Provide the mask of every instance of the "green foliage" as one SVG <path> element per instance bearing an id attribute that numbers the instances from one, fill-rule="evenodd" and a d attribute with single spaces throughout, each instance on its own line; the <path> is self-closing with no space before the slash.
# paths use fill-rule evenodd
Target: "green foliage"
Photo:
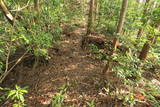
<path id="1" fill-rule="evenodd" d="M 159 97 L 160 93 L 159 89 L 160 91 L 160 86 L 157 86 L 149 81 L 147 81 L 148 83 L 145 88 L 145 90 L 143 90 L 145 94 L 145 95 L 147 98 L 151 103 L 153 107 L 157 107 L 160 106 L 160 101 L 156 98 Z"/>
<path id="2" fill-rule="evenodd" d="M 52 107 L 62 107 L 62 106 L 64 102 L 64 100 L 67 96 L 66 92 L 68 87 L 65 85 L 64 85 L 59 88 L 59 92 L 55 94 L 55 95 L 52 100 Z"/>
<path id="3" fill-rule="evenodd" d="M 136 102 L 135 95 L 133 93 L 129 93 L 126 97 L 125 95 L 124 101 L 122 102 L 130 104 L 130 106 L 133 106 Z"/>
<path id="4" fill-rule="evenodd" d="M 99 16 L 97 20 L 95 20 L 95 30 L 108 36 L 113 36 L 115 31 L 116 31 L 117 25 L 117 23 L 119 19 L 120 12 L 122 0 L 116 0 L 112 1 L 106 0 L 100 0 L 98 1 L 100 6 L 99 7 Z M 129 0 L 129 6 L 128 6 L 126 19 L 124 27 L 124 32 L 129 32 L 133 34 L 136 34 L 137 29 L 141 26 L 142 22 L 141 21 L 143 13 L 143 8 L 139 8 L 139 7 L 143 7 L 144 4 L 139 4 L 135 1 L 137 0 Z"/>
<path id="5" fill-rule="evenodd" d="M 92 101 L 86 101 L 86 103 L 88 106 L 89 107 L 95 107 L 95 100 L 90 100 Z"/>
<path id="6" fill-rule="evenodd" d="M 31 52 L 36 56 L 44 56 L 49 59 L 48 53 L 48 49 L 52 47 L 53 43 L 57 43 L 57 39 L 62 37 L 63 28 L 68 27 L 75 27 L 80 23 L 86 24 L 86 20 L 85 17 L 88 4 L 83 1 L 73 0 L 48 0 L 38 4 L 41 10 L 37 11 L 34 9 L 34 0 L 6 0 L 5 2 L 10 11 L 16 18 L 15 25 L 13 26 L 8 23 L 7 19 L 4 18 L 4 14 L 0 11 L 0 75 L 4 74 L 5 65 L 7 65 L 6 61 L 9 53 L 10 55 L 14 54 L 17 48 L 22 47 Z M 160 102 L 156 99 L 156 95 L 160 94 L 159 92 L 160 88 L 143 77 L 144 73 L 148 72 L 149 69 L 154 68 L 158 71 L 160 69 L 155 67 L 160 65 L 160 34 L 157 28 L 160 23 L 160 19 L 159 15 L 160 11 L 159 0 L 155 0 L 148 3 L 149 4 L 141 3 L 137 3 L 136 0 L 129 0 L 129 5 L 127 11 L 126 19 L 125 23 L 123 27 L 123 31 L 119 38 L 122 45 L 118 50 L 117 53 L 112 56 L 111 57 L 106 56 L 106 51 L 101 51 L 102 47 L 99 47 L 93 44 L 90 45 L 91 52 L 99 59 L 106 59 L 108 57 L 109 61 L 113 62 L 113 71 L 116 72 L 117 76 L 123 81 L 124 85 L 137 86 L 140 81 L 144 81 L 148 84 L 142 88 L 139 87 L 145 97 L 154 105 L 158 107 Z M 97 14 L 97 19 L 94 20 L 94 28 L 95 32 L 101 33 L 111 37 L 120 36 L 115 34 L 117 27 L 117 23 L 119 19 L 120 12 L 122 0 L 97 0 L 99 4 L 99 10 Z M 15 102 L 14 107 L 20 107 L 24 106 L 24 94 L 27 93 L 26 88 L 22 88 L 16 85 L 14 90 L 2 88 L 8 93 L 1 97 L 3 99 L 7 98 Z M 66 92 L 67 88 L 65 85 L 60 88 L 59 92 L 54 95 L 52 102 L 52 107 L 59 107 L 63 106 L 63 102 L 67 95 Z M 151 41 L 154 37 L 157 39 L 156 44 L 152 44 L 148 55 L 148 59 L 144 61 L 140 61 L 138 57 L 143 45 L 147 41 Z M 125 104 L 134 105 L 136 101 L 135 93 L 130 92 L 124 97 L 123 95 L 123 100 Z M 93 101 L 86 101 L 86 104 L 90 107 L 94 107 L 96 101 L 92 100 Z M 137 33 L 140 28 L 143 28 L 143 32 L 142 37 L 137 39 Z M 27 7 L 19 11 L 14 11 L 24 6 L 28 5 Z M 152 7 L 155 1 L 157 1 L 156 9 Z M 109 93 L 110 96 L 118 96 L 113 92 Z M 96 85 L 101 85 L 101 83 Z M 77 22 L 77 20 L 81 20 Z"/>
<path id="7" fill-rule="evenodd" d="M 0 88 L 1 90 L 6 91 L 6 94 L 1 98 L 6 99 L 11 99 L 9 100 L 14 101 L 15 104 L 13 104 L 13 107 L 24 107 L 25 105 L 24 101 L 25 103 L 24 94 L 28 93 L 28 91 L 26 89 L 29 87 L 25 87 L 21 88 L 20 86 L 16 85 L 15 84 L 15 89 L 4 88 Z"/>
<path id="8" fill-rule="evenodd" d="M 113 87 L 110 83 L 108 88 L 103 88 L 104 93 L 112 98 L 119 99 L 119 100 L 124 102 L 122 103 L 126 106 L 134 106 L 138 100 L 139 99 L 136 99 L 135 95 L 136 97 L 135 93 L 131 92 L 128 91 L 123 89 L 119 89 L 118 87 L 115 87 L 115 90 L 112 89 Z"/>
<path id="9" fill-rule="evenodd" d="M 99 10 L 98 14 L 99 16 L 97 20 L 96 18 L 94 25 L 95 23 L 95 28 L 94 28 L 97 32 L 105 34 L 109 36 L 112 36 L 116 29 L 116 25 L 115 25 L 118 19 L 119 15 L 119 11 L 121 6 L 120 3 L 121 5 L 121 0 L 116 0 L 112 1 L 106 0 L 98 0 L 98 2 L 100 6 L 99 5 Z"/>
<path id="10" fill-rule="evenodd" d="M 155 98 L 157 97 L 155 96 L 160 95 L 160 90 L 159 92 L 160 87 L 154 84 L 150 81 L 148 81 L 146 77 L 145 79 L 143 76 L 143 74 L 147 72 L 146 69 L 149 69 L 153 67 L 153 66 L 158 63 L 156 62 L 154 64 L 153 60 L 149 60 L 143 61 L 143 62 L 138 59 L 135 57 L 130 53 L 126 53 L 125 55 L 123 54 L 115 54 L 112 59 L 113 62 L 116 62 L 116 66 L 113 67 L 113 69 L 116 73 L 118 77 L 122 80 L 123 80 L 125 86 L 126 85 L 133 86 L 137 86 L 141 81 L 145 81 L 145 87 L 137 87 L 138 90 L 142 90 L 140 92 L 144 94 L 149 102 L 153 105 L 158 105 L 160 104 L 158 99 Z M 127 103 L 131 105 L 134 105 L 137 100 L 136 99 L 134 96 L 134 94 L 129 93 L 124 99 L 124 103 Z M 156 59 L 154 60 L 157 61 Z"/>
<path id="11" fill-rule="evenodd" d="M 65 95 L 61 93 L 56 93 L 56 94 L 53 98 L 53 100 L 52 107 L 62 107 L 64 99 L 66 98 L 66 95 Z"/>
<path id="12" fill-rule="evenodd" d="M 95 56 L 95 58 L 104 60 L 105 58 L 106 60 L 106 54 L 105 53 L 100 51 L 100 47 L 96 46 L 98 45 L 90 44 L 90 50 Z"/>
<path id="13" fill-rule="evenodd" d="M 75 15 L 79 15 L 79 12 L 81 12 L 81 10 L 70 11 L 71 9 L 72 4 L 76 3 L 78 1 L 72 0 L 74 1 L 67 0 L 69 1 L 63 0 L 55 0 L 43 1 L 43 2 L 39 4 L 39 12 L 36 11 L 33 6 L 33 0 L 26 0 L 22 1 L 16 0 L 7 0 L 9 1 L 5 1 L 10 10 L 13 15 L 17 14 L 17 19 L 15 22 L 14 26 L 10 25 L 6 19 L 4 21 L 4 15 L 1 11 L 0 14 L 0 36 L 1 34 L 0 41 L 0 75 L 4 72 L 1 68 L 5 69 L 7 55 L 10 51 L 10 55 L 13 55 L 16 50 L 16 49 L 20 47 L 25 49 L 32 53 L 36 56 L 44 56 L 48 59 L 49 58 L 48 53 L 48 49 L 52 47 L 53 43 L 58 43 L 58 39 L 62 37 L 63 27 L 66 23 L 70 23 L 73 18 L 74 20 Z M 24 7 L 27 5 L 28 7 L 16 12 L 15 11 L 22 7 Z"/>
<path id="14" fill-rule="evenodd" d="M 131 79 L 133 78 L 135 80 L 139 80 L 141 78 L 142 72 L 144 72 L 141 68 L 141 62 L 137 58 L 132 56 L 128 53 L 125 55 L 114 55 L 113 58 L 114 61 L 118 62 L 118 66 L 116 66 L 114 67 L 114 71 L 116 71 L 116 72 L 119 77 L 125 79 L 123 80 L 127 79 Z"/>
<path id="15" fill-rule="evenodd" d="M 0 74 L 4 73 L 3 72 L 2 67 L 3 69 L 3 64 L 4 63 L 0 62 Z"/>

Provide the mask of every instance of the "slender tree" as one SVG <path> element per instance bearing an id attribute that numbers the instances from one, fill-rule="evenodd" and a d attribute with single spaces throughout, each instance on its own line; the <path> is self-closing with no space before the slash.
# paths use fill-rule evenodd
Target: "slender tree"
<path id="1" fill-rule="evenodd" d="M 93 15 L 94 9 L 94 3 L 95 1 L 94 0 L 90 0 L 90 7 L 89 11 L 88 20 L 87 33 L 86 35 L 89 35 L 91 32 L 93 24 L 93 19 L 94 13 Z"/>
<path id="2" fill-rule="evenodd" d="M 99 4 L 98 0 L 95 0 L 95 15 L 94 19 L 96 20 L 98 18 L 99 8 Z"/>
<path id="3" fill-rule="evenodd" d="M 119 21 L 117 27 L 117 29 L 116 33 L 121 33 L 122 31 L 125 20 L 125 18 L 128 6 L 128 0 L 123 0 L 122 4 L 122 8 L 121 9 Z"/>
<path id="4" fill-rule="evenodd" d="M 155 44 L 156 43 L 156 39 L 158 39 L 154 36 L 150 38 L 149 37 L 148 42 L 147 40 L 145 44 L 144 44 L 139 56 L 140 61 L 141 60 L 145 60 L 146 59 L 149 52 L 149 50 L 151 46 L 151 44 Z M 145 4 L 145 6 L 147 6 L 145 10 L 144 9 L 144 14 L 142 15 L 146 15 L 147 9 L 149 6 L 149 4 L 150 0 L 147 0 Z M 157 28 L 158 32 L 159 30 L 159 25 L 158 24 L 154 22 L 155 23 L 151 26 L 154 28 Z M 156 6 L 155 1 L 153 4 L 153 8 L 157 7 Z M 143 29 L 142 27 L 141 29 Z M 139 37 L 139 36 L 138 35 L 138 37 Z"/>
<path id="5" fill-rule="evenodd" d="M 86 43 L 87 45 L 87 35 L 91 34 L 91 32 L 93 24 L 94 12 L 93 13 L 94 9 L 94 0 L 90 0 L 89 12 L 88 17 L 88 22 L 86 35 L 82 38 L 82 42 L 81 46 L 84 50 Z"/>
<path id="6" fill-rule="evenodd" d="M 34 0 L 34 7 L 37 12 L 39 12 L 39 0 Z"/>
<path id="7" fill-rule="evenodd" d="M 38 23 L 38 18 L 40 13 L 38 12 L 40 11 L 39 4 L 39 0 L 34 0 L 34 8 L 36 12 L 36 16 L 34 17 L 33 24 Z"/>
<path id="8" fill-rule="evenodd" d="M 123 27 L 125 20 L 125 18 L 128 6 L 128 0 L 123 0 L 122 5 L 121 11 L 120 12 L 120 16 L 117 27 L 116 33 L 119 34 L 122 32 Z M 111 55 L 112 56 L 117 47 L 119 43 L 119 41 L 117 37 L 116 36 L 113 40 L 113 44 L 112 45 L 113 49 Z M 105 73 L 109 71 L 110 69 L 110 68 L 112 61 L 113 60 L 109 59 L 108 62 L 103 70 L 103 73 Z"/>
<path id="9" fill-rule="evenodd" d="M 137 37 L 138 38 L 140 38 L 142 36 L 143 32 L 144 28 L 143 30 L 144 25 L 148 22 L 144 21 L 143 22 L 143 18 L 146 16 L 148 8 L 148 3 L 149 5 L 150 0 L 147 0 L 145 3 L 144 9 L 141 22 L 142 22 L 142 28 L 141 26 L 138 32 Z"/>
<path id="10" fill-rule="evenodd" d="M 122 5 L 121 12 L 120 10 L 120 15 L 118 23 L 116 32 L 117 34 L 121 34 L 125 20 L 125 18 L 128 6 L 128 0 L 123 0 Z M 116 50 L 117 46 L 119 43 L 119 42 L 118 38 L 115 37 L 113 41 L 113 52 Z"/>
<path id="11" fill-rule="evenodd" d="M 149 53 L 150 45 L 148 41 L 144 44 L 144 45 L 141 52 L 140 51 L 139 59 L 141 60 L 145 60 L 147 57 L 148 51 Z"/>

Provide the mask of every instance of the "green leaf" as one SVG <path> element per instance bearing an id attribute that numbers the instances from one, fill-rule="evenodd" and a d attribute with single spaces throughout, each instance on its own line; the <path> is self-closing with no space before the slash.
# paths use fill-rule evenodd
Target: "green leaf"
<path id="1" fill-rule="evenodd" d="M 19 104 L 13 104 L 13 107 L 19 107 Z"/>
<path id="2" fill-rule="evenodd" d="M 4 88 L 0 87 L 0 90 L 4 90 Z"/>
<path id="3" fill-rule="evenodd" d="M 29 87 L 30 86 L 27 86 L 23 87 L 23 89 L 28 89 Z"/>
<path id="4" fill-rule="evenodd" d="M 20 94 L 19 97 L 21 102 L 24 102 L 24 96 Z"/>
<path id="5" fill-rule="evenodd" d="M 12 96 L 16 94 L 16 90 L 11 90 L 8 95 L 7 98 L 7 99 Z"/>
<path id="6" fill-rule="evenodd" d="M 28 93 L 28 91 L 23 89 L 21 89 L 20 92 L 24 93 Z"/>
<path id="7" fill-rule="evenodd" d="M 20 104 L 13 104 L 13 107 L 25 107 Z"/>
<path id="8" fill-rule="evenodd" d="M 17 90 L 21 88 L 17 85 L 15 85 L 15 86 Z"/>

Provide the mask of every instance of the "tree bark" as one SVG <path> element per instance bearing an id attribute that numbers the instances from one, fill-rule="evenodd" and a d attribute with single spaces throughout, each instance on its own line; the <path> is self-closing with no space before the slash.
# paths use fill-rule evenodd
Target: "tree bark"
<path id="1" fill-rule="evenodd" d="M 102 72 L 104 74 L 107 72 L 111 71 L 110 67 L 111 69 L 111 61 L 109 60 L 105 66 Z"/>
<path id="2" fill-rule="evenodd" d="M 122 6 L 120 14 L 120 18 L 118 24 L 116 33 L 121 33 L 122 31 L 125 20 L 125 18 L 128 6 L 128 0 L 123 0 Z"/>
<path id="3" fill-rule="evenodd" d="M 90 7 L 89 11 L 88 20 L 87 33 L 86 35 L 89 35 L 91 33 L 93 22 L 93 16 L 94 4 L 94 0 L 90 0 Z"/>
<path id="4" fill-rule="evenodd" d="M 143 33 L 143 28 L 141 27 L 138 32 L 137 36 L 137 40 L 139 37 L 140 39 Z"/>
<path id="5" fill-rule="evenodd" d="M 94 14 L 93 16 L 94 6 L 94 0 L 90 0 L 90 4 L 88 18 L 88 22 L 86 36 L 85 34 L 82 38 L 81 47 L 83 49 L 85 49 L 85 45 L 87 44 L 87 37 L 90 33 L 91 34 L 92 27 L 93 23 L 93 20 L 94 16 L 93 18 Z"/>
<path id="6" fill-rule="evenodd" d="M 12 15 L 9 11 L 7 7 L 3 1 L 1 0 L 0 1 L 0 7 L 5 16 L 11 25 L 13 25 L 14 21 L 14 17 Z"/>
<path id="7" fill-rule="evenodd" d="M 122 4 L 122 8 L 121 9 L 119 21 L 117 27 L 116 33 L 119 34 L 121 34 L 125 20 L 125 17 L 127 12 L 128 4 L 128 0 L 123 0 Z M 113 46 L 112 44 L 113 52 L 112 52 L 113 54 L 115 50 L 116 51 L 117 46 L 119 43 L 119 42 L 118 38 L 115 37 L 113 41 Z"/>
<path id="8" fill-rule="evenodd" d="M 39 0 L 34 0 L 34 7 L 37 12 L 39 12 Z"/>
<path id="9" fill-rule="evenodd" d="M 34 8 L 36 12 L 36 16 L 34 17 L 32 25 L 33 24 L 37 24 L 38 23 L 39 13 L 40 9 L 39 6 L 39 0 L 34 0 Z"/>
<path id="10" fill-rule="evenodd" d="M 140 53 L 139 58 L 141 60 L 145 60 L 147 57 L 150 47 L 150 45 L 148 41 L 144 44 L 144 45 Z"/>
<path id="11" fill-rule="evenodd" d="M 120 13 L 120 17 L 118 23 L 116 32 L 117 34 L 121 34 L 125 20 L 126 13 L 127 13 L 128 4 L 128 0 L 123 0 L 122 5 L 122 7 Z M 113 40 L 112 46 L 112 50 L 111 55 L 112 56 L 116 50 L 119 43 L 119 40 L 116 36 Z M 103 73 L 109 72 L 111 68 L 112 62 L 111 60 L 108 60 L 108 62 L 103 70 Z"/>
<path id="12" fill-rule="evenodd" d="M 142 26 L 139 30 L 137 35 L 137 39 L 141 37 L 143 33 L 144 29 L 143 31 L 143 28 L 146 22 L 143 22 L 143 19 L 142 20 L 143 23 Z M 145 3 L 145 7 L 144 5 L 145 8 L 144 9 L 142 19 L 143 17 L 144 18 L 147 12 L 148 8 L 148 4 L 150 1 L 151 0 L 147 0 Z"/>
<path id="13" fill-rule="evenodd" d="M 94 19 L 97 20 L 99 11 L 99 5 L 98 0 L 95 0 L 95 15 Z"/>

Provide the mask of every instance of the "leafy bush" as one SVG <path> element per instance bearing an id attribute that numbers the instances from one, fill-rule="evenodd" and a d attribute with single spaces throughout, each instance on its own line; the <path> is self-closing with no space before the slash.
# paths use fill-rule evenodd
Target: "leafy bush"
<path id="1" fill-rule="evenodd" d="M 64 85 L 59 88 L 59 92 L 55 94 L 55 95 L 52 100 L 52 107 L 62 107 L 62 106 L 64 102 L 64 100 L 67 96 L 66 91 L 67 91 L 67 87 L 68 86 Z"/>
<path id="2" fill-rule="evenodd" d="M 4 94 L 2 98 L 4 99 L 8 99 L 6 100 L 11 99 L 9 100 L 14 101 L 15 104 L 13 104 L 13 107 L 24 107 L 25 105 L 24 101 L 25 103 L 24 94 L 28 93 L 28 91 L 26 90 L 28 87 L 21 88 L 20 86 L 16 85 L 15 84 L 15 89 L 11 90 L 13 89 L 5 88 L 0 88 L 0 90 L 6 91 L 6 92 L 5 96 Z"/>

